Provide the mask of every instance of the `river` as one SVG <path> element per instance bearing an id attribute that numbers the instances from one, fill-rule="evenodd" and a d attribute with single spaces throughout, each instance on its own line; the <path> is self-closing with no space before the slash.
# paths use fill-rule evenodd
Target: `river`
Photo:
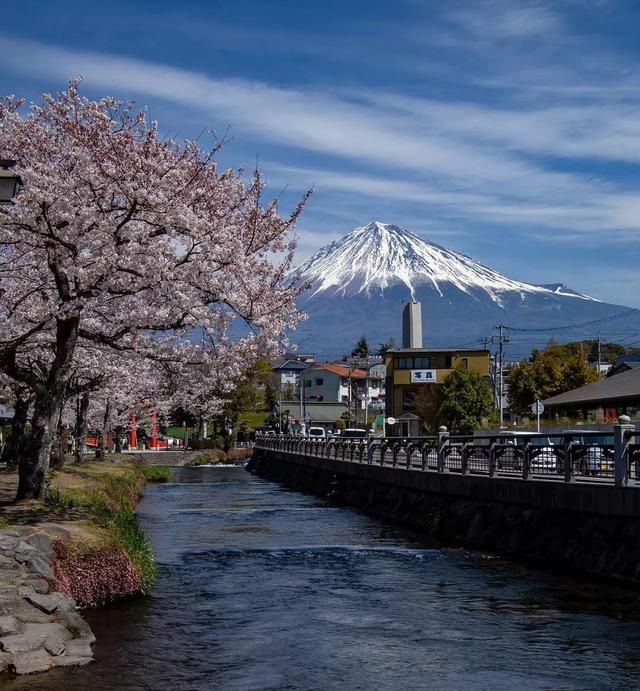
<path id="1" fill-rule="evenodd" d="M 241 468 L 175 469 L 172 483 L 148 486 L 139 508 L 140 519 L 155 548 L 158 561 L 158 580 L 150 596 L 86 613 L 97 637 L 96 662 L 84 668 L 68 669 L 3 682 L 2 687 L 19 691 L 188 690 L 245 691 L 383 691 L 620 690 L 640 687 L 640 598 L 637 592 L 557 574 L 547 574 L 484 555 L 439 548 L 413 532 L 254 477 Z"/>

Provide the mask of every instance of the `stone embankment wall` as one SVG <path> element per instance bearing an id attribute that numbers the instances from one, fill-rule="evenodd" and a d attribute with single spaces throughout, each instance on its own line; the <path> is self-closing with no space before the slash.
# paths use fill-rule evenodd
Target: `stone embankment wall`
<path id="1" fill-rule="evenodd" d="M 95 639 L 88 625 L 76 610 L 76 603 L 70 596 L 58 590 L 58 580 L 54 571 L 55 561 L 54 547 L 48 535 L 42 532 L 34 532 L 27 528 L 0 530 L 0 670 L 18 674 L 41 672 L 56 667 L 83 665 L 94 659 L 91 647 Z"/>
<path id="2" fill-rule="evenodd" d="M 258 450 L 248 467 L 251 472 L 301 490 L 329 498 L 334 502 L 359 508 L 369 513 L 397 521 L 417 529 L 445 544 L 492 552 L 533 564 L 578 571 L 640 585 L 640 488 L 625 488 L 479 477 L 463 477 L 458 474 L 439 474 Z"/>
<path id="3" fill-rule="evenodd" d="M 185 466 L 192 465 L 196 456 L 201 455 L 203 451 L 186 450 L 178 450 L 176 451 L 146 451 L 138 453 L 129 453 L 128 456 L 147 465 L 176 466 Z"/>

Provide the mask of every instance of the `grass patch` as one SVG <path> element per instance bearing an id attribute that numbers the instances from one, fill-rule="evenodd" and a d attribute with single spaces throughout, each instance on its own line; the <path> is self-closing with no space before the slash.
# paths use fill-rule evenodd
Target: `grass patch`
<path id="1" fill-rule="evenodd" d="M 46 495 L 46 503 L 50 506 L 66 509 L 78 507 L 86 509 L 95 523 L 106 531 L 107 539 L 123 549 L 129 557 L 142 582 L 143 591 L 147 591 L 154 582 L 156 566 L 151 545 L 139 526 L 135 514 L 135 507 L 142 492 L 145 473 L 141 464 L 128 462 L 112 466 L 106 471 L 104 464 L 82 464 L 81 468 L 70 467 L 56 473 Z"/>
<path id="2" fill-rule="evenodd" d="M 255 429 L 264 425 L 269 414 L 267 411 L 244 411 L 239 413 L 238 418 L 238 427 L 243 423 L 245 423 L 248 429 Z"/>
<path id="3" fill-rule="evenodd" d="M 166 435 L 172 437 L 182 440 L 184 439 L 185 433 L 185 428 L 180 426 L 170 426 L 166 428 Z M 198 432 L 198 427 L 190 427 L 186 429 L 187 429 L 189 438 L 193 438 Z"/>
<path id="4" fill-rule="evenodd" d="M 171 478 L 171 472 L 169 468 L 165 466 L 143 466 L 142 471 L 147 482 L 168 482 Z"/>

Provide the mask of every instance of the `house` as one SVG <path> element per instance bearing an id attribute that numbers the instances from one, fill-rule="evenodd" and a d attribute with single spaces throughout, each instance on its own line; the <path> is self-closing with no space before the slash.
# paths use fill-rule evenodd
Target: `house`
<path id="1" fill-rule="evenodd" d="M 618 357 L 613 365 L 610 366 L 605 376 L 610 377 L 628 371 L 635 368 L 640 367 L 640 353 L 636 354 L 627 354 Z"/>
<path id="2" fill-rule="evenodd" d="M 440 386 L 448 375 L 458 367 L 476 372 L 490 382 L 490 352 L 484 349 L 421 348 L 401 348 L 387 351 L 385 355 L 386 373 L 386 416 L 397 419 L 401 422 L 386 433 L 399 436 L 414 436 L 419 426 L 416 421 L 416 398 L 421 388 L 427 386 Z"/>
<path id="3" fill-rule="evenodd" d="M 360 415 L 364 421 L 365 408 L 380 408 L 384 403 L 384 377 L 380 367 L 373 366 L 370 370 L 334 362 L 315 365 L 307 369 L 303 375 L 305 401 L 311 401 L 331 403 L 345 403 L 349 406 L 353 416 L 357 419 L 361 409 Z"/>
<path id="4" fill-rule="evenodd" d="M 288 399 L 293 398 L 300 387 L 300 374 L 312 366 L 313 363 L 295 358 L 291 357 L 285 357 L 272 362 L 273 382 L 275 389 L 280 391 L 283 398 Z"/>
<path id="5" fill-rule="evenodd" d="M 616 363 L 606 378 L 601 380 L 543 400 L 544 408 L 552 414 L 577 414 L 584 418 L 596 421 L 611 421 L 624 414 L 634 417 L 640 410 L 640 361 L 630 361 L 626 367 L 623 362 Z"/>
<path id="6" fill-rule="evenodd" d="M 344 403 L 311 402 L 295 400 L 285 400 L 278 404 L 278 408 L 275 412 L 278 416 L 282 413 L 282 431 L 286 433 L 291 432 L 291 427 L 299 423 L 301 420 L 305 422 L 307 426 L 319 426 L 323 427 L 328 431 L 332 431 L 335 427 L 336 421 L 343 419 L 344 414 L 348 411 L 348 405 Z"/>

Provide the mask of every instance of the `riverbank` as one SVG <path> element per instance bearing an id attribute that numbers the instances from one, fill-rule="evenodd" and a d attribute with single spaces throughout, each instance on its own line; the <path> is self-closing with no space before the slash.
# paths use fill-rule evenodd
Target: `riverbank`
<path id="1" fill-rule="evenodd" d="M 141 464 L 125 460 L 68 464 L 64 469 L 53 473 L 45 501 L 11 502 L 17 486 L 17 473 L 6 470 L 0 471 L 0 520 L 4 523 L 0 535 L 0 655 L 0 669 L 20 674 L 43 671 L 58 666 L 85 664 L 92 659 L 91 643 L 96 639 L 75 608 L 93 607 L 148 591 L 156 575 L 152 548 L 136 522 L 135 508 L 144 488 L 145 472 Z M 154 480 L 168 479 L 169 470 L 156 468 L 151 471 Z"/>

